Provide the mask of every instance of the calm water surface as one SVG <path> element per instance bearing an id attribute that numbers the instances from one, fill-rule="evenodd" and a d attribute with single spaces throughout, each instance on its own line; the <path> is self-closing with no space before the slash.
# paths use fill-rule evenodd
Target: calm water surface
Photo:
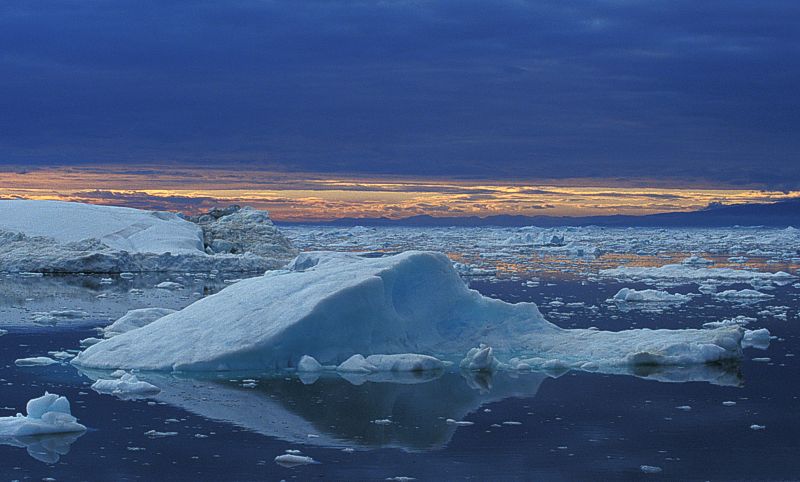
<path id="1" fill-rule="evenodd" d="M 758 317 L 750 328 L 767 327 L 776 337 L 766 351 L 747 350 L 741 365 L 688 369 L 666 374 L 641 372 L 639 376 L 580 373 L 535 373 L 476 378 L 453 371 L 438 376 L 375 380 L 326 376 L 316 379 L 258 374 L 226 374 L 192 379 L 163 375 L 142 376 L 163 389 L 156 398 L 124 400 L 91 391 L 92 376 L 65 365 L 37 368 L 16 368 L 14 359 L 78 347 L 78 340 L 96 334 L 92 327 L 108 321 L 95 319 L 45 326 L 21 323 L 0 339 L 0 416 L 21 412 L 26 402 L 46 390 L 68 396 L 76 416 L 90 429 L 81 436 L 58 436 L 29 440 L 0 440 L 0 480 L 121 480 L 144 479 L 173 480 L 384 480 L 395 476 L 426 480 L 800 480 L 800 374 L 794 354 L 798 352 L 798 290 L 788 285 L 771 291 L 776 298 L 753 305 L 738 305 L 703 296 L 685 305 L 652 312 L 621 309 L 603 302 L 623 286 L 613 282 L 596 283 L 542 276 L 537 287 L 524 286 L 521 280 L 494 282 L 475 280 L 471 285 L 483 293 L 511 301 L 537 301 L 546 317 L 564 327 L 595 327 L 614 330 L 636 327 L 688 328 L 737 315 Z M 286 469 L 273 461 L 288 448 L 312 457 L 320 463 Z M 788 306 L 786 321 L 762 313 L 766 307 Z M 660 474 L 643 474 L 641 465 L 661 467 Z M 474 425 L 455 427 L 447 418 L 470 421 Z M 670 291 L 697 292 L 697 285 L 686 285 Z M 753 424 L 766 426 L 762 431 L 750 429 Z M 20 300 L 4 301 L 6 308 Z M 373 423 L 387 418 L 391 424 Z"/>

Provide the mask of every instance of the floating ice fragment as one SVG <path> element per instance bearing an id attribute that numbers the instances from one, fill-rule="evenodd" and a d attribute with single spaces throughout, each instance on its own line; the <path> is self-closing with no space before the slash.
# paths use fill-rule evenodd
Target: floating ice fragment
<path id="1" fill-rule="evenodd" d="M 493 355 L 493 349 L 485 344 L 481 344 L 479 347 L 470 349 L 467 353 L 465 357 L 460 363 L 460 368 L 465 369 L 470 371 L 489 372 L 495 371 L 498 367 L 499 363 Z"/>
<path id="2" fill-rule="evenodd" d="M 749 427 L 751 430 L 758 431 L 766 429 L 766 427 L 765 425 L 753 424 Z"/>
<path id="3" fill-rule="evenodd" d="M 161 289 L 174 290 L 179 290 L 185 288 L 182 284 L 175 282 L 168 281 L 164 281 L 156 285 L 155 288 Z"/>
<path id="4" fill-rule="evenodd" d="M 47 366 L 53 364 L 60 363 L 58 361 L 48 357 L 42 356 L 38 357 L 23 358 L 15 360 L 15 365 L 22 367 Z"/>
<path id="5" fill-rule="evenodd" d="M 90 387 L 95 391 L 102 394 L 111 394 L 123 398 L 134 398 L 138 396 L 144 396 L 156 394 L 160 392 L 159 388 L 145 381 L 141 381 L 133 374 L 126 373 L 117 379 L 99 379 Z"/>
<path id="6" fill-rule="evenodd" d="M 770 343 L 770 333 L 768 329 L 762 328 L 763 329 L 751 330 L 745 330 L 745 332 L 742 341 L 742 347 L 752 347 L 760 349 L 766 349 Z"/>
<path id="7" fill-rule="evenodd" d="M 644 465 L 640 465 L 640 469 L 643 473 L 650 474 L 654 474 L 662 472 L 663 468 L 656 466 Z"/>
<path id="8" fill-rule="evenodd" d="M 474 425 L 474 422 L 468 421 L 457 421 L 453 419 L 448 418 L 445 422 L 450 425 L 461 426 L 469 426 Z"/>
<path id="9" fill-rule="evenodd" d="M 621 288 L 615 296 L 607 301 L 622 303 L 684 303 L 691 300 L 691 296 L 678 293 L 674 294 L 664 291 L 650 289 L 642 290 L 638 290 L 627 288 Z"/>
<path id="10" fill-rule="evenodd" d="M 297 370 L 299 372 L 317 372 L 323 370 L 323 366 L 314 358 L 307 355 L 303 355 L 298 363 Z"/>
<path id="11" fill-rule="evenodd" d="M 154 430 L 150 430 L 146 432 L 143 434 L 151 438 L 158 438 L 169 437 L 178 435 L 178 432 L 161 432 Z"/>
<path id="12" fill-rule="evenodd" d="M 78 423 L 76 418 L 72 416 L 69 403 L 65 397 L 45 392 L 44 396 L 29 400 L 26 407 L 27 417 L 20 414 L 14 417 L 0 417 L 0 437 L 14 437 L 86 431 L 86 427 Z"/>
<path id="13" fill-rule="evenodd" d="M 275 457 L 274 461 L 279 465 L 285 467 L 290 468 L 303 465 L 314 464 L 318 464 L 318 462 L 311 457 L 293 454 L 283 454 Z"/>
<path id="14" fill-rule="evenodd" d="M 352 356 L 338 366 L 336 371 L 351 373 L 369 373 L 377 371 L 377 367 L 367 362 L 363 355 L 357 354 Z"/>
<path id="15" fill-rule="evenodd" d="M 741 290 L 728 290 L 716 293 L 712 296 L 719 299 L 737 301 L 757 301 L 769 299 L 775 296 L 750 289 L 743 289 Z"/>

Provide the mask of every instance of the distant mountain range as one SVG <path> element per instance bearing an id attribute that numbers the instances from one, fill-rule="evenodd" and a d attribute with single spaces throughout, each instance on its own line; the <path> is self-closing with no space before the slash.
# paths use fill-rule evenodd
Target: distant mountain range
<path id="1" fill-rule="evenodd" d="M 739 225 L 741 226 L 800 227 L 800 198 L 766 204 L 748 204 L 713 206 L 699 211 L 662 213 L 642 216 L 620 215 L 571 217 L 565 216 L 540 216 L 500 215 L 484 217 L 471 216 L 463 217 L 437 217 L 426 215 L 413 216 L 399 219 L 382 218 L 342 218 L 316 224 L 343 226 L 418 226 L 422 227 L 467 226 L 503 226 L 508 227 L 533 225 L 544 227 L 569 226 L 648 227 L 719 227 Z"/>

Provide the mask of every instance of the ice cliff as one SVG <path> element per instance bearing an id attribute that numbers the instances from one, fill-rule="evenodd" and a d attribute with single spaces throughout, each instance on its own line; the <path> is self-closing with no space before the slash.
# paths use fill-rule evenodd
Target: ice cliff
<path id="1" fill-rule="evenodd" d="M 618 332 L 561 329 L 545 320 L 534 303 L 510 303 L 486 297 L 466 286 L 445 254 L 413 251 L 377 258 L 345 253 L 317 252 L 300 254 L 286 270 L 274 271 L 260 277 L 244 280 L 152 323 L 93 345 L 73 360 L 75 364 L 86 368 L 197 371 L 294 369 L 305 354 L 326 365 L 337 365 L 355 354 L 371 355 L 378 354 L 421 353 L 452 361 L 461 360 L 466 352 L 482 343 L 492 347 L 498 360 L 516 359 L 526 367 L 551 366 L 607 371 L 638 365 L 675 365 L 724 361 L 740 357 L 743 329 L 737 326 L 708 330 L 633 330 Z"/>
<path id="2" fill-rule="evenodd" d="M 282 267 L 297 253 L 272 224 L 266 212 L 244 208 L 221 216 L 208 226 L 186 220 L 174 213 L 146 211 L 137 209 L 55 201 L 0 200 L 0 272 L 88 272 L 107 273 L 129 271 L 260 271 Z M 210 246 L 233 246 L 237 249 L 214 251 Z"/>

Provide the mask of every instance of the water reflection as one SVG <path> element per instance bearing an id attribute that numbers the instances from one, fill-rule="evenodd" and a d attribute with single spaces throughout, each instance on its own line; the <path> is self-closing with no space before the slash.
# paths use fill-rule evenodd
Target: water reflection
<path id="1" fill-rule="evenodd" d="M 0 445 L 8 445 L 16 447 L 25 448 L 31 457 L 41 462 L 48 464 L 56 464 L 60 459 L 60 457 L 69 453 L 70 446 L 82 436 L 86 432 L 74 432 L 73 433 L 42 435 L 34 436 L 12 437 L 0 437 Z"/>
<path id="2" fill-rule="evenodd" d="M 430 450 L 447 446 L 458 427 L 446 420 L 463 420 L 487 404 L 511 398 L 534 398 L 545 379 L 558 377 L 567 372 L 518 372 L 480 373 L 451 371 L 441 373 L 349 375 L 345 376 L 329 373 L 257 376 L 252 373 L 211 374 L 194 378 L 177 374 L 141 374 L 136 375 L 162 389 L 153 399 L 189 411 L 210 420 L 227 422 L 251 431 L 292 443 L 334 448 L 369 449 L 391 447 L 411 451 Z M 742 380 L 737 365 L 703 365 L 690 367 L 638 367 L 629 373 L 638 377 L 663 382 L 705 381 L 713 384 L 739 386 Z M 95 380 L 101 373 L 83 372 Z"/>

